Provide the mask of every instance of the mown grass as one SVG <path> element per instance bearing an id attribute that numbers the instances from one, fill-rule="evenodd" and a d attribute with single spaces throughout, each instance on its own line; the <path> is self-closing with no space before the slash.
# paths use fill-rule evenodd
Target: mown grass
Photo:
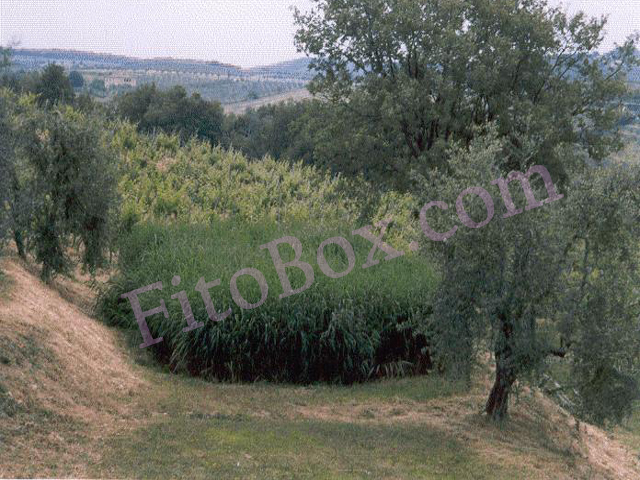
<path id="1" fill-rule="evenodd" d="M 228 221 L 212 226 L 175 226 L 141 225 L 122 241 L 120 252 L 120 272 L 100 302 L 101 314 L 109 323 L 137 330 L 137 325 L 128 301 L 120 299 L 120 295 L 161 280 L 164 288 L 140 296 L 143 310 L 154 308 L 164 299 L 170 314 L 167 320 L 160 314 L 146 319 L 154 337 L 164 337 L 163 342 L 151 348 L 163 362 L 199 375 L 223 379 L 247 381 L 263 379 L 306 383 L 319 380 L 351 382 L 386 373 L 401 373 L 404 368 L 413 371 L 424 371 L 427 339 L 423 332 L 435 282 L 434 272 L 422 257 L 409 254 L 386 262 L 384 252 L 377 252 L 378 265 L 362 269 L 373 244 L 350 233 L 359 226 L 249 224 Z M 301 293 L 280 300 L 283 289 L 268 251 L 260 246 L 286 236 L 296 237 L 302 244 L 302 260 L 314 267 L 314 284 Z M 350 274 L 338 279 L 332 279 L 324 275 L 317 264 L 317 248 L 325 239 L 341 235 L 354 245 L 356 264 Z M 234 273 L 249 266 L 263 273 L 269 287 L 267 301 L 254 310 L 241 310 L 232 300 L 229 284 Z M 234 313 L 222 322 L 209 321 L 202 298 L 194 288 L 201 277 L 210 282 L 219 278 L 222 284 L 209 291 L 219 314 L 231 307 Z M 186 290 L 196 320 L 204 322 L 205 326 L 188 333 L 181 332 L 186 324 L 179 302 L 169 297 L 180 290 Z M 261 296 L 257 281 L 245 275 L 237 281 L 241 294 L 250 304 L 259 301 Z M 333 271 L 342 272 L 348 266 L 347 257 L 339 246 L 329 245 L 324 252 Z M 296 267 L 286 269 L 292 286 L 295 290 L 305 284 L 305 275 Z M 284 263 L 294 259 L 294 251 L 290 245 L 284 244 L 278 248 Z M 179 287 L 172 287 L 171 279 L 177 275 L 182 279 Z"/>
<path id="2" fill-rule="evenodd" d="M 207 420 L 180 418 L 159 423 L 115 444 L 103 467 L 114 474 L 139 478 L 313 478 L 321 479 L 352 478 L 436 478 L 447 479 L 518 478 L 516 472 L 505 472 L 498 465 L 485 464 L 479 456 L 454 439 L 439 432 L 412 425 L 357 425 L 333 422 L 307 421 L 290 422 L 235 418 L 223 418 Z"/>
<path id="3" fill-rule="evenodd" d="M 158 412 L 148 411 L 153 419 L 148 425 L 104 443 L 105 456 L 94 472 L 96 476 L 147 478 L 253 478 L 268 479 L 291 478 L 345 478 L 503 479 L 526 478 L 515 469 L 489 462 L 450 434 L 433 427 L 405 422 L 384 422 L 372 415 L 371 419 L 354 416 L 353 420 L 337 421 L 331 419 L 291 417 L 291 410 L 300 405 L 310 409 L 345 404 L 395 404 L 406 407 L 413 401 L 425 401 L 453 395 L 462 390 L 462 386 L 449 383 L 436 376 L 418 378 L 380 381 L 350 386 L 280 386 L 269 384 L 235 385 L 225 384 L 213 385 L 194 379 L 166 379 L 167 395 L 157 404 Z"/>

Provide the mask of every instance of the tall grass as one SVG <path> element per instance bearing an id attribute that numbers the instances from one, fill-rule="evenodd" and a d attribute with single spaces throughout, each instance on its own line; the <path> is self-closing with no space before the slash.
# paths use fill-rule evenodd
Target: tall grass
<path id="1" fill-rule="evenodd" d="M 160 314 L 146 319 L 154 337 L 165 337 L 163 342 L 151 347 L 159 359 L 175 369 L 183 369 L 193 374 L 227 380 L 249 381 L 260 379 L 294 382 L 332 381 L 350 383 L 378 375 L 392 375 L 423 371 L 430 366 L 423 318 L 430 312 L 430 298 L 435 282 L 433 272 L 421 257 L 411 254 L 387 262 L 379 250 L 380 264 L 363 270 L 372 243 L 349 233 L 359 225 L 323 226 L 308 224 L 290 224 L 286 227 L 268 223 L 251 224 L 235 220 L 217 222 L 210 226 L 188 225 L 137 225 L 120 243 L 120 274 L 113 278 L 99 302 L 99 311 L 107 322 L 137 331 L 137 325 L 128 301 L 118 298 L 123 294 L 158 281 L 163 281 L 163 291 L 154 291 L 140 296 L 143 310 L 154 308 L 164 299 L 170 314 L 167 320 Z M 258 247 L 285 236 L 296 236 L 303 244 L 302 260 L 314 266 L 315 282 L 304 292 L 280 300 L 282 288 L 268 251 Z M 321 242 L 333 236 L 343 236 L 353 244 L 357 263 L 352 272 L 338 280 L 326 277 L 317 266 L 316 253 Z M 266 302 L 254 310 L 242 310 L 233 302 L 229 289 L 230 279 L 236 271 L 249 267 L 261 270 L 270 288 Z M 208 319 L 204 304 L 194 287 L 202 276 L 208 283 L 220 277 L 222 284 L 209 292 L 219 314 L 231 307 L 234 313 L 222 322 L 213 322 Z M 181 290 L 186 290 L 196 319 L 205 323 L 205 327 L 186 333 L 181 332 L 187 323 L 178 301 L 169 297 Z M 238 286 L 244 298 L 252 304 L 260 299 L 260 290 L 255 280 L 246 276 L 239 279 Z M 339 272 L 347 267 L 347 257 L 339 247 L 332 245 L 325 248 L 325 255 L 332 268 Z M 287 268 L 293 289 L 303 286 L 305 280 L 303 272 L 296 268 Z M 294 259 L 293 248 L 280 244 L 280 252 L 284 262 Z M 175 274 L 183 279 L 178 287 L 172 287 L 171 280 Z"/>
<path id="2" fill-rule="evenodd" d="M 138 222 L 208 224 L 214 225 L 228 219 L 240 220 L 249 224 L 257 224 L 268 221 L 272 223 L 332 223 L 353 224 L 365 222 L 372 223 L 390 217 L 394 220 L 386 235 L 405 247 L 422 236 L 417 219 L 422 204 L 414 196 L 391 191 L 382 192 L 362 179 L 349 179 L 332 176 L 329 172 L 300 163 L 293 165 L 267 157 L 259 161 L 251 161 L 239 152 L 225 150 L 194 139 L 182 145 L 178 135 L 144 135 L 137 132 L 133 126 L 123 123 L 114 126 L 113 147 L 119 153 L 121 174 L 119 188 L 122 199 L 122 226 L 125 231 Z"/>

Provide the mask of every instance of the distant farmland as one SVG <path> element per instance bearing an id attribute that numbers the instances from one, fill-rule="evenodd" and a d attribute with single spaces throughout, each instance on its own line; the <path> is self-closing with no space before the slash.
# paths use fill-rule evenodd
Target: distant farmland
<path id="1" fill-rule="evenodd" d="M 183 86 L 189 94 L 198 93 L 205 99 L 233 105 L 231 109 L 242 108 L 239 104 L 252 102 L 265 98 L 268 103 L 272 103 L 272 99 L 281 95 L 285 98 L 299 98 L 307 83 L 313 76 L 313 72 L 308 69 L 309 59 L 303 58 L 271 65 L 245 69 L 237 66 L 214 61 L 201 61 L 184 59 L 164 58 L 145 59 L 123 56 L 66 50 L 42 49 L 15 49 L 12 60 L 16 70 L 28 71 L 39 70 L 51 63 L 62 65 L 68 71 L 76 70 L 83 75 L 88 89 L 90 84 L 95 80 L 107 83 L 107 87 L 100 91 L 90 88 L 89 93 L 103 101 L 136 86 L 153 82 L 161 89 L 168 89 L 178 85 Z M 132 79 L 131 85 L 109 85 L 109 80 L 115 77 L 126 77 Z"/>
<path id="2" fill-rule="evenodd" d="M 244 113 L 249 109 L 255 109 L 265 105 L 281 103 L 290 100 L 297 101 L 312 97 L 311 93 L 305 88 L 294 90 L 284 93 L 261 98 L 253 100 L 234 103 L 224 105 L 225 113 L 229 113 L 240 114 Z"/>

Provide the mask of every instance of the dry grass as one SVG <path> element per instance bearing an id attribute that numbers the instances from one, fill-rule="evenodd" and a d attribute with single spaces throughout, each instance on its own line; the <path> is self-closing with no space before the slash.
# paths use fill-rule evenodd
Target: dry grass
<path id="1" fill-rule="evenodd" d="M 262 384 L 242 385 L 214 384 L 173 375 L 137 364 L 124 336 L 87 316 L 94 295 L 83 283 L 70 280 L 59 281 L 54 288 L 42 284 L 23 263 L 12 257 L 2 264 L 11 282 L 0 299 L 0 476 L 153 477 L 174 476 L 236 478 L 286 478 L 293 475 L 306 478 L 441 478 L 640 479 L 640 458 L 631 450 L 628 431 L 625 447 L 614 434 L 578 422 L 540 393 L 525 389 L 513 406 L 510 420 L 501 426 L 487 422 L 480 412 L 490 380 L 488 372 L 478 378 L 470 393 L 445 385 L 435 377 L 387 381 L 350 387 L 322 386 L 299 387 Z"/>
<path id="2" fill-rule="evenodd" d="M 122 347 L 123 342 L 118 333 L 89 318 L 80 308 L 64 300 L 57 291 L 44 285 L 20 262 L 16 259 L 3 262 L 3 269 L 13 282 L 0 304 L 0 383 L 12 405 L 12 416 L 0 417 L 0 475 L 24 475 L 23 466 L 34 465 L 33 473 L 39 473 L 38 468 L 60 463 L 68 465 L 70 474 L 82 475 L 87 464 L 97 457 L 97 453 L 85 445 L 87 440 L 110 435 L 123 428 L 128 428 L 135 421 L 130 400 L 146 388 L 146 381 L 134 372 Z M 76 284 L 76 299 L 83 297 Z M 84 298 L 88 302 L 89 293 L 84 291 Z"/>

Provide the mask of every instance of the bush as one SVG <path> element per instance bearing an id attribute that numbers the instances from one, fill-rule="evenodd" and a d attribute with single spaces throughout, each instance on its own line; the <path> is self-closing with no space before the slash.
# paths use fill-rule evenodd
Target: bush
<path id="1" fill-rule="evenodd" d="M 150 292 L 140 297 L 143 310 L 155 308 L 164 298 L 170 314 L 168 320 L 162 315 L 148 316 L 147 321 L 154 338 L 165 337 L 163 342 L 151 347 L 159 359 L 173 368 L 212 378 L 246 381 L 262 379 L 303 383 L 318 381 L 356 382 L 374 376 L 424 372 L 430 365 L 423 319 L 429 313 L 430 295 L 435 283 L 433 272 L 422 258 L 411 254 L 365 269 L 361 267 L 368 255 L 372 243 L 349 233 L 358 226 L 322 227 L 310 224 L 292 224 L 286 227 L 262 223 L 251 225 L 241 220 L 216 222 L 215 226 L 180 226 L 138 225 L 121 241 L 119 261 L 121 273 L 112 280 L 100 299 L 98 310 L 108 323 L 132 329 L 139 336 L 138 327 L 128 301 L 121 299 L 120 295 L 159 281 L 163 282 L 164 290 Z M 298 237 L 303 247 L 302 259 L 314 267 L 315 283 L 303 292 L 280 300 L 281 286 L 268 251 L 258 247 L 287 235 Z M 357 264 L 349 274 L 339 279 L 330 279 L 321 272 L 316 261 L 316 252 L 321 242 L 333 236 L 345 236 L 354 247 Z M 228 284 L 234 272 L 247 267 L 256 268 L 264 274 L 270 290 L 264 304 L 253 310 L 242 310 L 232 302 Z M 219 314 L 231 307 L 234 313 L 220 323 L 211 322 L 195 285 L 202 276 L 208 283 L 220 277 L 222 284 L 209 292 Z M 170 294 L 186 289 L 196 321 L 204 321 L 205 327 L 186 333 L 181 332 L 186 323 L 178 300 L 169 300 Z M 326 259 L 336 272 L 344 271 L 348 265 L 345 253 L 336 245 L 325 248 Z M 246 275 L 238 281 L 239 290 L 250 303 L 261 299 L 258 284 Z M 303 286 L 305 280 L 303 272 L 296 268 L 287 268 L 293 289 Z M 279 251 L 285 263 L 294 257 L 291 246 L 280 245 Z M 178 287 L 170 287 L 174 274 L 183 279 Z M 376 258 L 385 258 L 379 250 Z"/>

